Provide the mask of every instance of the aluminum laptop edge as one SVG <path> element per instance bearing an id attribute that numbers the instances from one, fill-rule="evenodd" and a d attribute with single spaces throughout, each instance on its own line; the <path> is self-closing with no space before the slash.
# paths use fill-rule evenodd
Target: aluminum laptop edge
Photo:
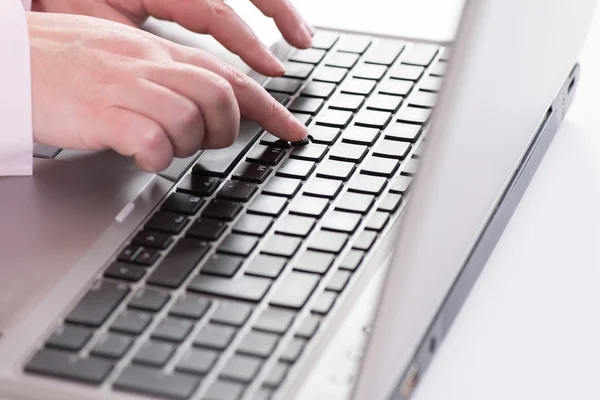
<path id="1" fill-rule="evenodd" d="M 456 292 L 454 282 L 484 241 L 488 254 L 494 240 L 478 241 L 491 225 L 493 211 L 519 196 L 507 197 L 507 189 L 519 186 L 533 171 L 525 167 L 538 163 L 568 104 L 573 70 L 595 2 L 583 0 L 569 3 L 534 1 L 487 1 L 467 3 L 442 99 L 430 133 L 429 148 L 409 204 L 414 204 L 406 218 L 400 240 L 390 234 L 388 244 L 372 259 L 347 299 L 333 321 L 323 330 L 302 366 L 277 394 L 281 399 L 376 399 L 409 397 L 413 384 L 406 386 L 403 377 L 414 378 L 415 364 L 420 374 L 431 357 L 420 352 L 433 336 L 440 342 L 470 285 Z M 173 186 L 173 176 L 147 174 L 137 171 L 129 161 L 108 153 L 86 155 L 72 154 L 66 162 L 36 160 L 34 178 L 7 178 L 0 180 L 2 199 L 2 268 L 0 275 L 0 399 L 127 399 L 140 397 L 95 390 L 58 380 L 34 378 L 21 372 L 24 359 L 53 326 L 55 319 L 82 296 L 106 261 Z M 386 269 L 382 266 L 398 242 L 398 253 L 389 270 L 374 329 L 356 387 L 354 379 Z M 474 263 L 476 271 L 483 266 L 485 255 Z M 436 260 L 425 258 L 432 256 L 428 249 L 439 249 Z M 454 302 L 447 300 L 448 293 L 458 293 Z M 287 54 L 285 46 L 278 45 L 278 54 Z M 506 21 L 514 21 L 508 31 Z M 489 168 L 471 168 L 482 164 Z"/>

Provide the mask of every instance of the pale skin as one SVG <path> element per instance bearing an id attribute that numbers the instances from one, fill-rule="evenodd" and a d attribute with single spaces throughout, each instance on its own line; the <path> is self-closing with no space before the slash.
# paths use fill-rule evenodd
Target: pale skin
<path id="1" fill-rule="evenodd" d="M 176 22 L 193 31 L 212 35 L 227 48 L 237 54 L 253 69 L 267 76 L 281 76 L 284 72 L 283 65 L 260 43 L 250 28 L 221 0 L 33 0 L 33 12 L 28 14 L 31 54 L 34 140 L 39 143 L 74 149 L 111 149 L 133 158 L 140 169 L 153 172 L 164 170 L 174 158 L 190 156 L 200 149 L 215 149 L 231 145 L 237 136 L 241 116 L 257 121 L 268 131 L 286 140 L 297 141 L 307 136 L 306 128 L 254 81 L 241 72 L 205 52 L 172 43 L 136 28 L 150 16 Z M 252 0 L 265 15 L 273 18 L 287 41 L 298 48 L 309 48 L 314 31 L 287 0 Z"/>

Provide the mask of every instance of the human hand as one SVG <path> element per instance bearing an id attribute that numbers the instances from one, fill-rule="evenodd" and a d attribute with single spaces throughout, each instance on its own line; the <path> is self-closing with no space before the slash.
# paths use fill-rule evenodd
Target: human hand
<path id="1" fill-rule="evenodd" d="M 140 26 L 149 16 L 175 22 L 192 31 L 211 35 L 228 49 L 241 57 L 243 61 L 256 71 L 266 76 L 278 76 L 284 74 L 284 66 L 258 39 L 248 26 L 224 0 L 34 0 L 32 9 L 41 11 L 87 15 L 132 25 Z M 299 48 L 306 48 L 310 47 L 315 30 L 305 21 L 289 0 L 250 0 L 267 16 L 272 17 L 286 40 L 292 45 Z"/>
<path id="2" fill-rule="evenodd" d="M 233 144 L 239 129 L 240 114 L 259 123 L 270 132 L 286 140 L 297 141 L 307 136 L 306 128 L 258 84 L 243 73 L 204 52 L 175 44 L 138 29 L 109 21 L 82 16 L 39 13 L 27 13 L 31 51 L 34 140 L 39 143 L 66 148 L 93 150 L 111 148 L 123 155 L 132 157 L 141 169 L 155 172 L 166 168 L 174 157 L 188 157 L 201 148 L 220 148 Z"/>

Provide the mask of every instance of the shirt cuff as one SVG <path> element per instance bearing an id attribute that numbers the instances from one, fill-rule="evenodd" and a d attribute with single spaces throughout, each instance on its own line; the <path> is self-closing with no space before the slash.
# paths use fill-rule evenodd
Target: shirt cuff
<path id="1" fill-rule="evenodd" d="M 20 0 L 0 0 L 0 54 L 4 55 L 0 59 L 0 175 L 31 175 L 33 161 L 32 157 L 33 147 L 32 120 L 31 80 L 30 53 L 27 22 L 23 6 L 29 7 L 30 1 L 23 5 Z"/>

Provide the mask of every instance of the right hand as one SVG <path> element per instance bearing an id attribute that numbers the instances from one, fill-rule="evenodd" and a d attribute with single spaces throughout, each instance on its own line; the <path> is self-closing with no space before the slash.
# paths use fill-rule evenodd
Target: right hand
<path id="1" fill-rule="evenodd" d="M 226 147 L 232 144 L 237 136 L 241 115 L 257 122 L 271 133 L 289 141 L 298 141 L 307 135 L 306 128 L 258 84 L 246 75 L 205 52 L 175 44 L 133 27 L 90 17 L 56 14 L 28 13 L 31 52 L 34 142 L 64 148 L 90 150 L 110 148 L 123 155 L 132 157 L 141 169 L 153 172 L 164 170 L 174 158 L 191 156 L 199 149 L 210 149 Z"/>

